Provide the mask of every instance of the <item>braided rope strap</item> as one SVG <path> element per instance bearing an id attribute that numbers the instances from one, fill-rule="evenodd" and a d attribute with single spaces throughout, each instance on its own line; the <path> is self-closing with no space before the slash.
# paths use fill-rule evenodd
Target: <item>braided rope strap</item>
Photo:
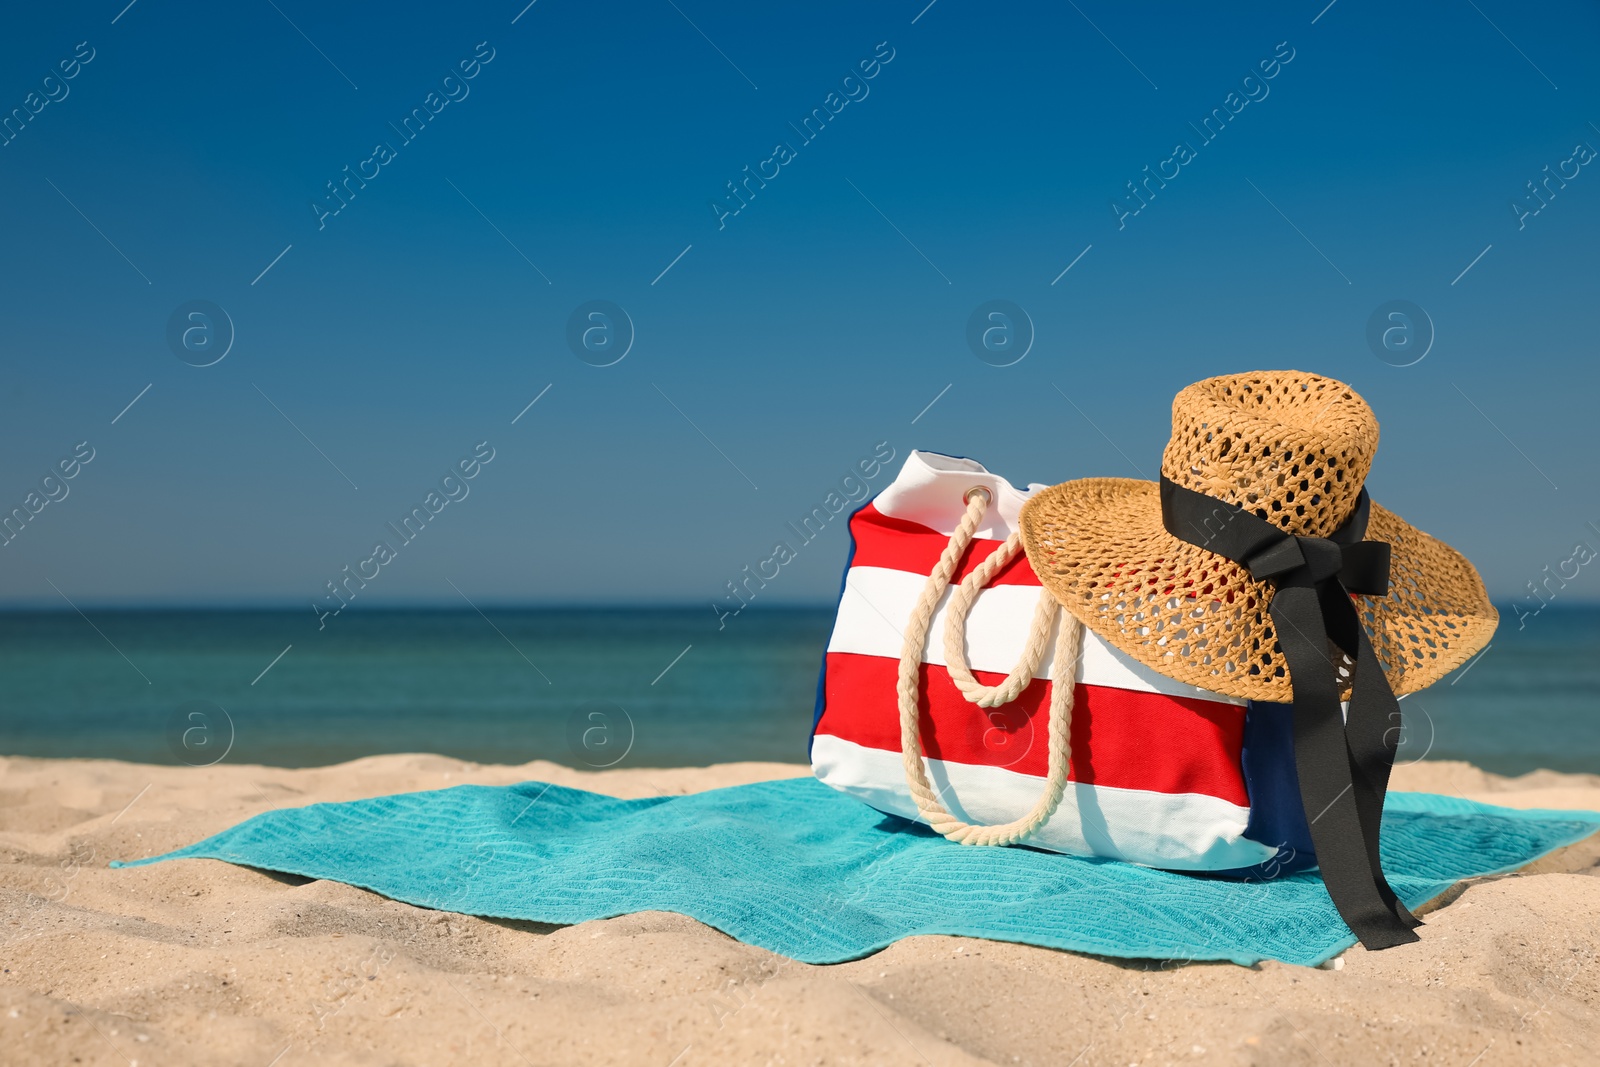
<path id="1" fill-rule="evenodd" d="M 1007 824 L 987 826 L 966 823 L 949 814 L 927 777 L 919 729 L 919 671 L 932 619 L 958 563 L 970 544 L 991 498 L 988 489 L 976 488 L 966 494 L 967 509 L 915 605 L 905 633 L 897 685 L 903 760 L 907 783 L 919 811 L 935 831 L 955 842 L 972 845 L 1010 845 L 1031 835 L 1053 815 L 1063 795 L 1069 770 L 1071 717 L 1077 667 L 1082 645 L 1083 624 L 1056 604 L 1049 591 L 1042 589 L 1022 655 L 1016 666 L 999 686 L 984 686 L 973 677 L 964 652 L 966 616 L 985 584 L 1020 551 L 1020 533 L 1014 533 L 964 580 L 951 596 L 945 635 L 945 657 L 952 680 L 968 701 L 988 709 L 1013 701 L 1034 678 L 1058 614 L 1061 620 L 1056 639 L 1048 722 L 1048 765 L 1044 791 L 1030 812 Z"/>

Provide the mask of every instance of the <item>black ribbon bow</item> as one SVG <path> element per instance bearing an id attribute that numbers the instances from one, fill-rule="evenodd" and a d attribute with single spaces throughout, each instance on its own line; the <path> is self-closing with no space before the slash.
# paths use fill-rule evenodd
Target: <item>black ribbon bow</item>
<path id="1" fill-rule="evenodd" d="M 1273 583 L 1269 613 L 1292 680 L 1295 760 L 1303 806 L 1324 881 L 1338 912 L 1366 948 L 1374 950 L 1419 940 L 1412 928 L 1422 924 L 1399 901 L 1383 874 L 1378 853 L 1381 817 L 1399 733 L 1400 709 L 1349 595 L 1387 596 L 1390 556 L 1389 544 L 1364 540 L 1371 504 L 1364 487 L 1350 518 L 1327 538 L 1295 536 L 1243 508 L 1174 484 L 1163 476 L 1160 483 L 1163 523 L 1169 534 L 1244 566 L 1255 580 Z M 1342 714 L 1340 696 L 1345 676 L 1352 686 L 1347 717 Z M 1345 654 L 1337 664 L 1330 654 L 1330 643 Z"/>

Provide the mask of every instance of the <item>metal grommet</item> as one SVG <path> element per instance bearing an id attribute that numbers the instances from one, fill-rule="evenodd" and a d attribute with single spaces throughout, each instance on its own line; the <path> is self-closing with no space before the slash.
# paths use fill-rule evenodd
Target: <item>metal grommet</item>
<path id="1" fill-rule="evenodd" d="M 992 503 L 993 499 L 993 494 L 987 487 L 981 486 L 975 486 L 968 489 L 963 495 L 963 503 L 970 503 L 970 500 L 974 493 L 980 493 L 984 495 L 985 503 Z"/>

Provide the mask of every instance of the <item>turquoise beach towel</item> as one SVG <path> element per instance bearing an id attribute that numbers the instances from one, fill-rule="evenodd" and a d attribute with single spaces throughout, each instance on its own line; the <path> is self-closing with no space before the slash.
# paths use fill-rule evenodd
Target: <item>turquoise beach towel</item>
<path id="1" fill-rule="evenodd" d="M 1125 958 L 1319 964 L 1355 943 L 1314 872 L 1264 882 L 1241 882 L 1164 872 L 1118 862 L 1015 848 L 978 848 L 952 844 L 920 825 L 881 814 L 809 778 L 767 782 L 682 796 L 627 800 L 535 782 L 506 787 L 469 786 L 268 812 L 185 849 L 112 867 L 201 857 L 357 886 L 415 905 L 496 918 L 566 924 L 648 910 L 681 912 L 747 943 L 808 963 L 834 963 L 867 956 L 905 937 L 926 934 L 964 935 Z M 1414 909 L 1462 879 L 1512 870 L 1600 829 L 1600 812 L 1510 810 L 1432 794 L 1390 792 L 1384 816 L 1383 863 L 1395 891 Z"/>

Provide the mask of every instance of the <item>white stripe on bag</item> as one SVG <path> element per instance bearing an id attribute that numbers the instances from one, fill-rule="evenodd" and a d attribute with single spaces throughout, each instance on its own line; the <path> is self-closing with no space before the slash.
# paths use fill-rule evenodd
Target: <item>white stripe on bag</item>
<path id="1" fill-rule="evenodd" d="M 927 578 L 910 572 L 863 566 L 850 569 L 828 651 L 885 657 L 898 660 L 903 643 L 903 628 Z M 1038 586 L 1000 585 L 984 590 L 970 613 L 967 629 L 969 661 L 974 670 L 1009 673 L 1023 648 L 1040 591 Z M 1205 700 L 1241 706 L 1247 701 L 1221 695 L 1169 679 L 1106 644 L 1093 633 L 1086 630 L 1077 680 L 1081 683 Z M 946 666 L 943 642 L 948 592 L 933 620 L 922 662 Z M 1047 678 L 1052 668 L 1053 649 L 1035 675 Z"/>

